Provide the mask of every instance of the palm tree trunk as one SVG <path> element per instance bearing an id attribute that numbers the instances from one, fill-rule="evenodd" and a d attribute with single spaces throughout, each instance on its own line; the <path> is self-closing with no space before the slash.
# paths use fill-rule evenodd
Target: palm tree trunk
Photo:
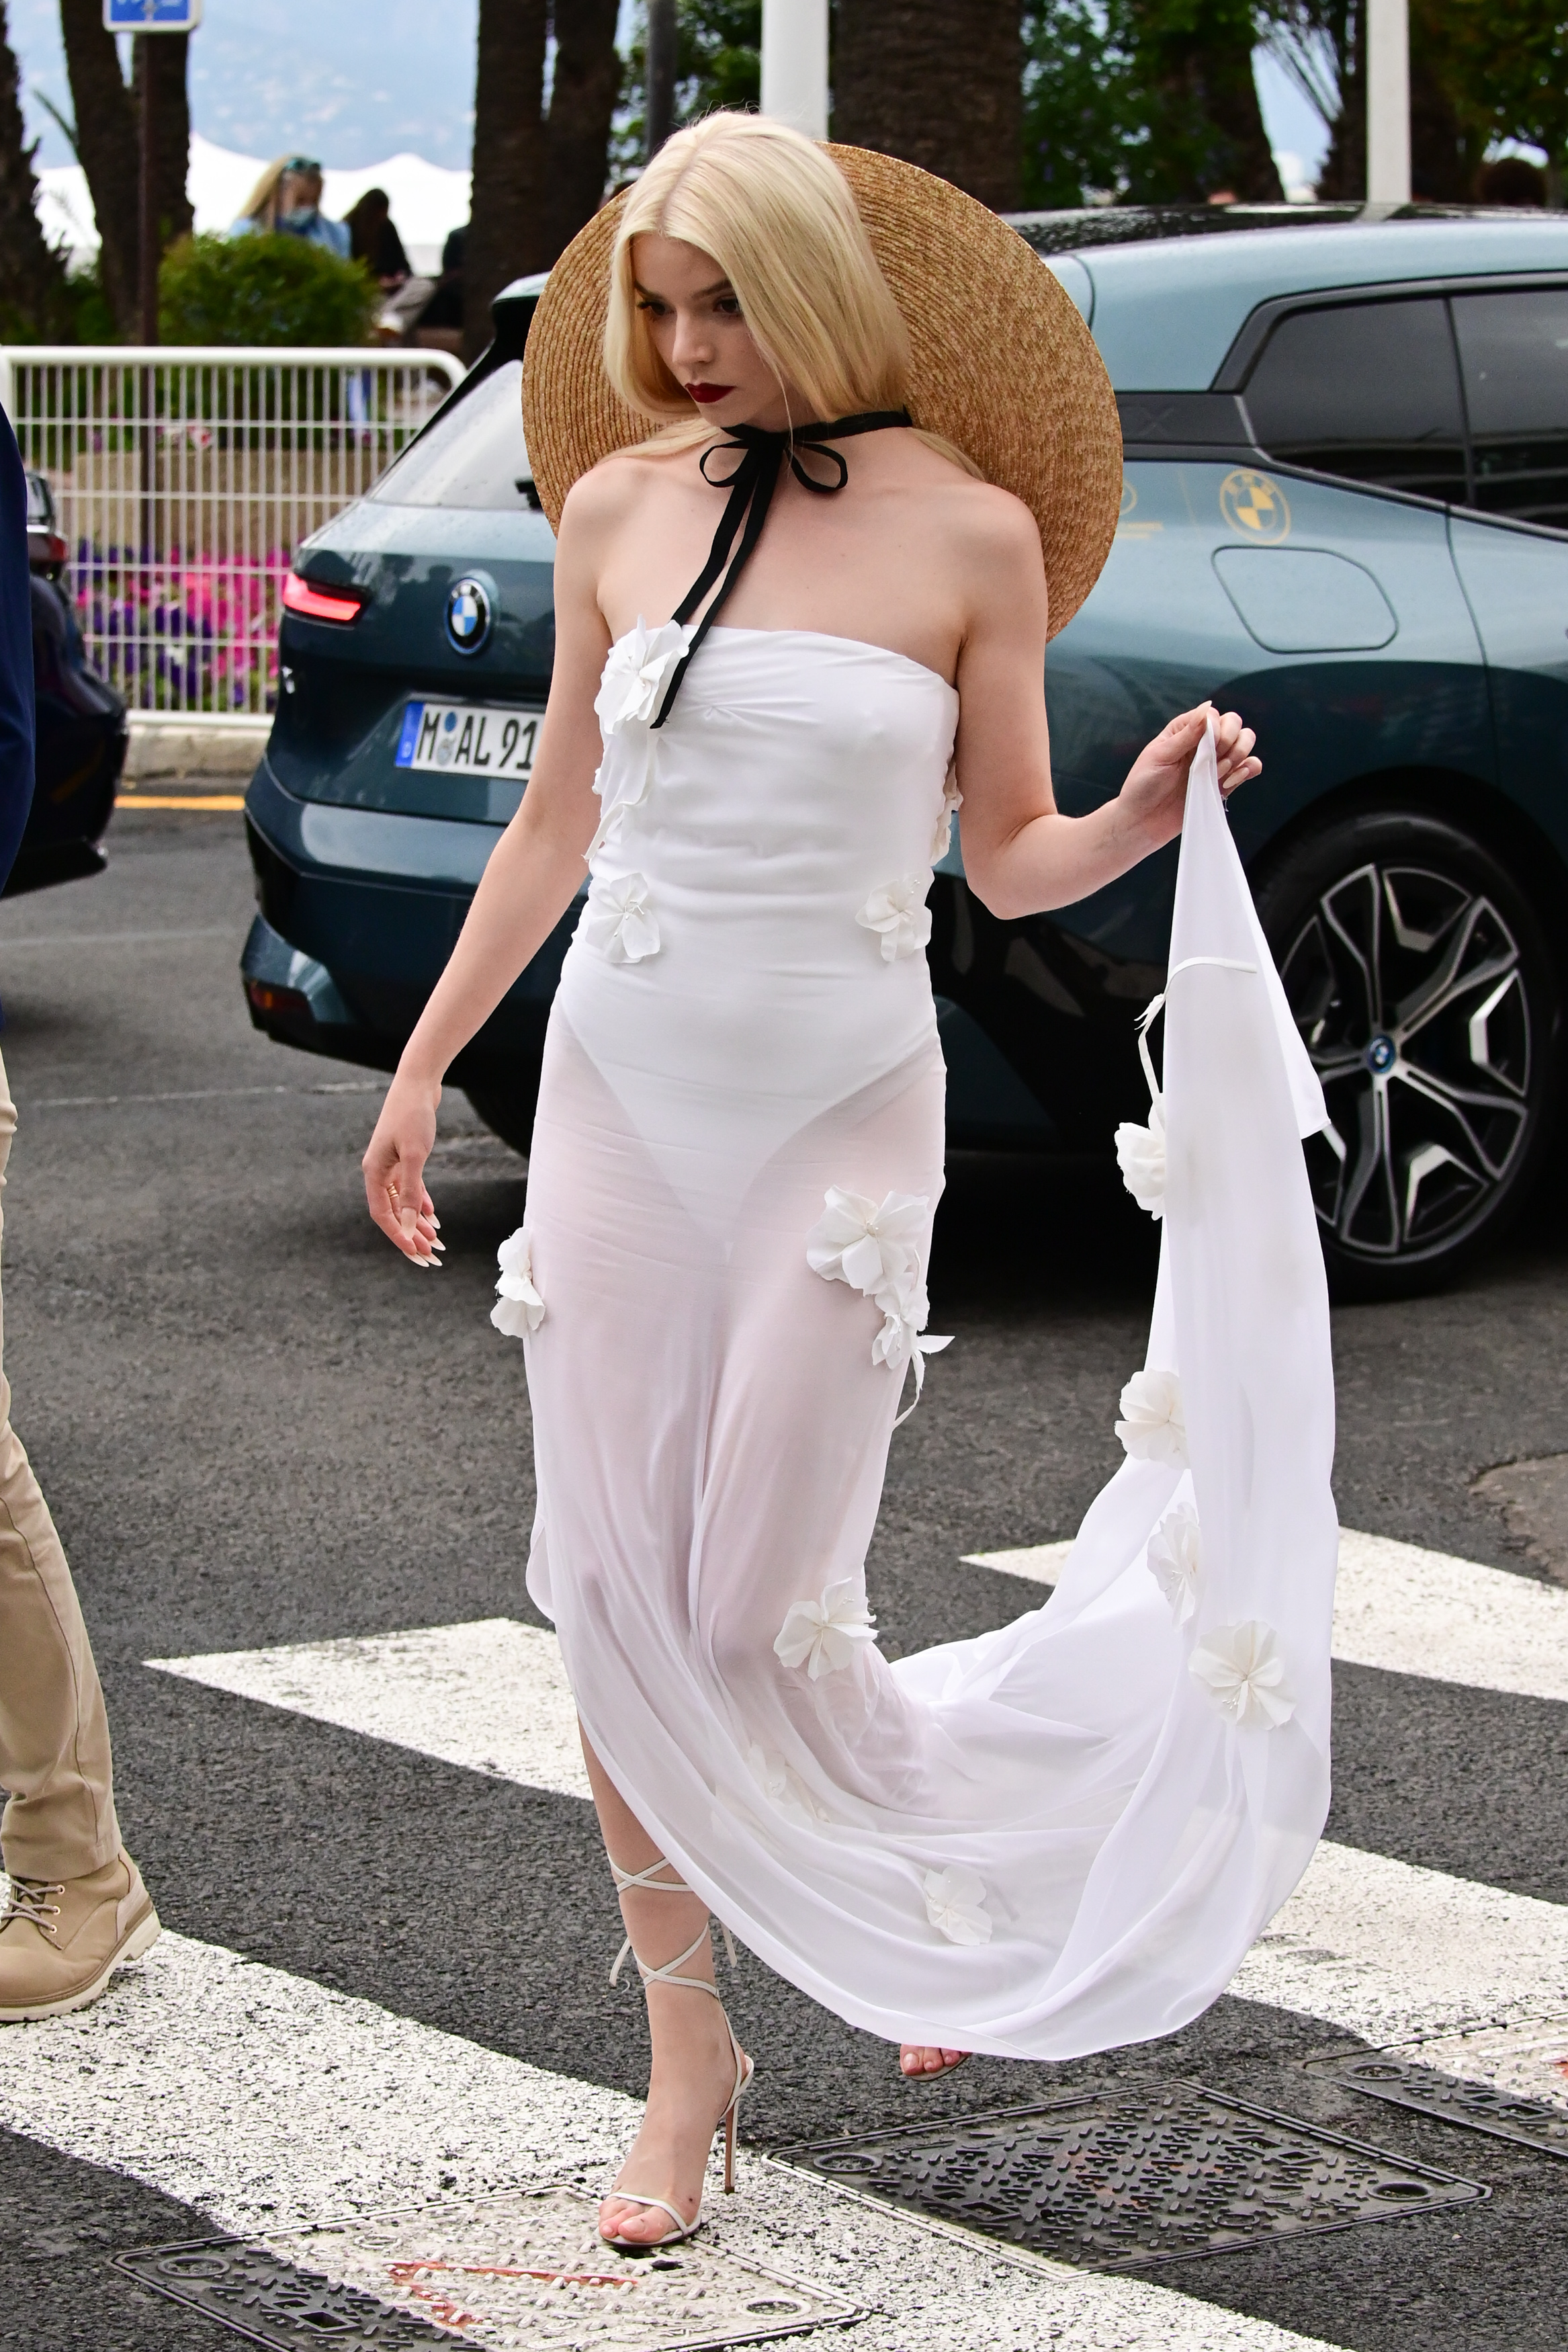
<path id="1" fill-rule="evenodd" d="M 139 137 L 133 100 L 121 75 L 116 40 L 103 26 L 101 0 L 60 0 L 61 25 L 77 131 L 77 152 L 86 174 L 100 239 L 100 268 L 105 296 L 120 336 L 135 341 L 141 330 L 138 294 L 139 219 L 138 195 Z"/>
<path id="2" fill-rule="evenodd" d="M 1318 183 L 1319 197 L 1327 200 L 1364 200 L 1366 188 L 1366 125 L 1364 73 L 1364 23 L 1366 0 L 1332 0 L 1323 16 L 1334 53 L 1341 109 L 1332 130 L 1330 147 Z"/>
<path id="3" fill-rule="evenodd" d="M 491 337 L 491 300 L 512 278 L 545 268 L 550 259 L 546 209 L 547 131 L 542 111 L 548 0 L 480 0 L 473 163 L 472 212 L 465 256 L 464 289 L 465 349 L 472 360 Z"/>
<path id="4" fill-rule="evenodd" d="M 555 0 L 554 28 L 558 46 L 548 127 L 548 261 L 551 263 L 601 203 L 606 177 L 609 137 L 620 78 L 620 60 L 615 46 L 618 0 Z"/>
<path id="5" fill-rule="evenodd" d="M 1015 208 L 1019 200 L 1021 162 L 1023 62 L 1020 0 L 837 0 L 833 137 L 901 157 L 949 180 L 998 211 Z"/>
<path id="6" fill-rule="evenodd" d="M 190 140 L 190 120 L 187 80 L 189 35 L 156 34 L 135 37 L 132 97 L 138 110 L 138 142 L 140 139 L 141 76 L 151 70 L 154 105 L 155 143 L 153 194 L 161 254 L 173 242 L 191 232 L 194 216 L 187 194 Z"/>
<path id="7" fill-rule="evenodd" d="M 1228 177 L 1232 195 L 1246 203 L 1282 203 L 1283 189 L 1263 123 L 1252 68 L 1249 22 L 1234 44 L 1223 43 L 1194 57 L 1195 76 L 1206 102 L 1208 115 L 1219 135 L 1219 151 L 1229 163 Z M 1205 196 L 1218 192 L 1206 188 Z"/>
<path id="8" fill-rule="evenodd" d="M 33 169 L 34 149 L 26 146 L 16 61 L 10 46 L 4 0 L 0 0 L 0 336 L 28 334 L 45 340 L 64 330 L 65 275 L 63 260 L 47 245 L 36 211 L 37 184 Z"/>

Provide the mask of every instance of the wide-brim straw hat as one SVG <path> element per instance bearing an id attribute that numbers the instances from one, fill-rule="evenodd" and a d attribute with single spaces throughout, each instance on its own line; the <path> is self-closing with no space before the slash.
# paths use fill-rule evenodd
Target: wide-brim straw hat
<path id="1" fill-rule="evenodd" d="M 1073 616 L 1097 579 L 1112 543 L 1122 492 L 1122 441 L 1113 387 L 1085 322 L 1061 284 L 1017 232 L 974 198 L 911 163 L 860 148 L 829 143 L 825 149 L 848 181 L 875 255 L 909 330 L 913 360 L 905 402 L 916 425 L 949 439 L 994 483 L 1016 494 L 1036 516 L 1044 554 L 1052 636 Z M 555 528 L 572 482 L 613 450 L 645 440 L 664 423 L 630 409 L 611 386 L 601 360 L 612 254 L 624 194 L 600 211 L 570 244 L 550 273 L 527 341 L 523 386 L 524 426 L 538 498 Z"/>

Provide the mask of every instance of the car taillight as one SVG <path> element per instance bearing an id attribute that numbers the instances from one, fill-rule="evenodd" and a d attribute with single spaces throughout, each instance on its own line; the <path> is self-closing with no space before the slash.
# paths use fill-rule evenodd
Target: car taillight
<path id="1" fill-rule="evenodd" d="M 263 1018 L 284 1019 L 309 1023 L 313 1017 L 308 1001 L 301 992 L 249 977 L 246 982 L 246 992 L 254 1013 Z"/>
<path id="2" fill-rule="evenodd" d="M 287 610 L 310 618 L 341 624 L 351 623 L 358 617 L 365 600 L 355 593 L 345 593 L 319 588 L 292 571 L 287 575 L 282 593 L 282 603 Z"/>
<path id="3" fill-rule="evenodd" d="M 30 528 L 27 533 L 30 562 L 46 568 L 62 564 L 67 561 L 69 551 L 67 543 L 59 534 Z"/>

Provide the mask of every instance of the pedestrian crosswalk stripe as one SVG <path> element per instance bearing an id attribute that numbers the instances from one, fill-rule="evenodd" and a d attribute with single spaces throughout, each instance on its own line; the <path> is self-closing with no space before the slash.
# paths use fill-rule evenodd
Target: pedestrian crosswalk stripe
<path id="1" fill-rule="evenodd" d="M 1333 1640 L 1335 1659 L 1407 1675 L 1549 1700 L 1568 1701 L 1568 1590 L 1542 1585 L 1532 1579 L 1385 1538 L 1343 1529 Z M 1071 1546 L 1061 1542 L 967 1556 L 967 1561 L 1039 1583 L 1055 1584 Z"/>
<path id="2" fill-rule="evenodd" d="M 1568 1906 L 1323 1840 L 1301 1885 L 1247 1958 L 1228 1990 L 1233 1995 L 1322 2019 L 1376 2045 L 1474 2022 L 1568 2012 Z"/>
<path id="3" fill-rule="evenodd" d="M 147 1661 L 148 1665 L 244 1697 L 255 1699 L 476 1771 L 586 1801 L 591 1795 L 570 1692 L 555 1635 L 508 1619 L 497 1618 L 362 1639 L 343 1639 L 250 1651 Z"/>
<path id="4" fill-rule="evenodd" d="M 70 2156 L 126 2173 L 236 2231 L 267 2233 L 319 2219 L 481 2196 L 518 2183 L 580 2174 L 591 2188 L 606 2187 L 639 2119 L 638 2103 L 592 2084 L 561 2076 L 210 1944 L 168 1933 L 95 2007 L 65 2018 L 4 2029 L 0 2125 Z M 1310 2352 L 1316 2340 L 1147 2281 L 1085 2273 L 868 2204 L 821 2180 L 742 2153 L 739 2195 L 715 2200 L 710 2224 L 728 2252 L 834 2290 L 873 2312 L 844 2341 L 861 2352 L 948 2352 L 981 2342 L 1035 2349 L 1069 2342 L 1076 2352 Z"/>
<path id="5" fill-rule="evenodd" d="M 1486 2018 L 1568 2006 L 1568 1907 L 1324 1841 L 1303 1882 L 1232 1983 L 1234 1993 L 1312 2016 L 1378 2042 Z M 570 1690 L 553 1634 L 499 1618 L 390 1635 L 146 1662 L 162 1671 L 466 1768 L 585 1801 L 589 1796 Z"/>

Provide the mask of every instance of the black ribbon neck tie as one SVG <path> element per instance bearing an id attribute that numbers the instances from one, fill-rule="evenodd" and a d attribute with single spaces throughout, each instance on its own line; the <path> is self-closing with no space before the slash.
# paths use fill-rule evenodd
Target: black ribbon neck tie
<path id="1" fill-rule="evenodd" d="M 730 491 L 703 571 L 674 612 L 674 621 L 685 625 L 723 573 L 722 583 L 698 625 L 688 649 L 674 673 L 653 728 L 662 727 L 674 704 L 686 671 L 760 539 L 784 461 L 803 488 L 824 497 L 837 494 L 848 481 L 847 459 L 831 443 L 872 431 L 913 425 L 909 413 L 903 409 L 863 413 L 828 423 L 774 432 L 742 424 L 727 430 L 723 439 L 705 449 L 699 462 L 705 481 Z M 715 477 L 709 470 L 710 461 L 729 451 L 739 453 L 730 473 Z M 820 479 L 802 460 L 807 454 L 834 468 L 833 478 Z M 732 563 L 728 560 L 744 519 L 745 527 Z"/>

